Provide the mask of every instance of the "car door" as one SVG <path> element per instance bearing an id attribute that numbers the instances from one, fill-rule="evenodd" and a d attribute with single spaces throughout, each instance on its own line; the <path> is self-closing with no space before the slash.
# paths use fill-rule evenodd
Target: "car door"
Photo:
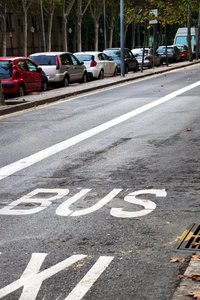
<path id="1" fill-rule="evenodd" d="M 109 66 L 106 60 L 105 59 L 104 55 L 102 54 L 104 53 L 99 53 L 98 56 L 99 63 L 101 63 L 101 69 L 105 70 L 104 71 L 104 75 L 107 76 L 109 73 Z"/>
<path id="2" fill-rule="evenodd" d="M 107 70 L 107 75 L 113 75 L 114 73 L 115 67 L 115 63 L 110 59 L 109 58 L 105 53 L 102 53 L 102 57 L 103 57 L 105 64 L 106 62 Z"/>
<path id="3" fill-rule="evenodd" d="M 40 90 L 42 87 L 42 75 L 41 71 L 38 70 L 38 66 L 35 63 L 28 59 L 25 60 L 28 66 L 31 80 L 31 85 L 30 90 Z"/>
<path id="4" fill-rule="evenodd" d="M 70 54 L 70 56 L 73 66 L 73 72 L 74 76 L 73 81 L 76 82 L 81 81 L 81 80 L 83 76 L 83 71 L 84 69 L 82 64 L 80 64 L 80 63 L 74 55 Z"/>
<path id="5" fill-rule="evenodd" d="M 70 79 L 70 82 L 74 81 L 75 73 L 74 67 L 70 56 L 68 53 L 65 53 L 60 55 L 60 63 L 61 61 L 60 70 L 60 77 L 62 78 L 62 82 L 67 74 L 68 74 Z"/>
<path id="6" fill-rule="evenodd" d="M 27 64 L 25 60 L 26 59 L 19 59 L 17 62 L 17 64 L 19 68 L 18 71 L 19 69 L 19 75 L 20 73 L 21 81 L 25 84 L 25 88 L 27 92 L 28 91 L 32 90 L 33 83 L 32 82 L 31 72 L 30 72 Z"/>

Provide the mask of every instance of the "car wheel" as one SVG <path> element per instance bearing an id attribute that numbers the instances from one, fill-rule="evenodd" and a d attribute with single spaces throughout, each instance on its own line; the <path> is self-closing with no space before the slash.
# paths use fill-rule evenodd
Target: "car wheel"
<path id="1" fill-rule="evenodd" d="M 81 81 L 82 83 L 86 83 L 87 81 L 87 75 L 88 74 L 84 73 Z"/>
<path id="2" fill-rule="evenodd" d="M 63 87 L 67 87 L 69 85 L 69 81 L 67 76 L 65 76 L 63 80 Z"/>
<path id="3" fill-rule="evenodd" d="M 17 95 L 19 97 L 21 97 L 25 95 L 25 90 L 24 86 L 20 85 L 18 90 Z"/>
<path id="4" fill-rule="evenodd" d="M 118 74 L 118 68 L 116 67 L 114 71 L 114 72 L 113 76 L 117 76 Z"/>
<path id="5" fill-rule="evenodd" d="M 103 79 L 104 77 L 104 70 L 102 68 L 99 74 L 99 79 Z"/>
<path id="6" fill-rule="evenodd" d="M 47 91 L 48 89 L 48 84 L 47 80 L 44 80 L 42 83 L 42 91 Z"/>

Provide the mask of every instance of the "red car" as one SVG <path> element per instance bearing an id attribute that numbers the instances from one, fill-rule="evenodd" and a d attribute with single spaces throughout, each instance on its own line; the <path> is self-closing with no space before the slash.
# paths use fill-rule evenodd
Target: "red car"
<path id="1" fill-rule="evenodd" d="M 39 67 L 31 60 L 25 57 L 0 57 L 0 72 L 3 90 L 3 94 L 15 94 L 18 96 L 24 96 L 26 92 L 36 91 L 43 90 L 48 90 L 48 80 L 43 70 Z"/>

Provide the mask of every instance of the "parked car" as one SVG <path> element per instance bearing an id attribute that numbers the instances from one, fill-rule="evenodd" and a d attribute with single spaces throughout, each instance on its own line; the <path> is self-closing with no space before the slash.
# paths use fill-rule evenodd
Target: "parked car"
<path id="1" fill-rule="evenodd" d="M 186 45 L 183 45 L 179 44 L 181 45 L 176 45 L 179 50 L 180 50 L 181 54 L 181 59 L 184 60 L 188 60 L 189 59 L 189 55 L 188 48 Z"/>
<path id="2" fill-rule="evenodd" d="M 151 48 L 145 48 L 144 51 L 144 58 L 143 67 L 145 67 L 152 68 L 154 64 L 154 66 L 160 66 L 161 64 L 161 59 L 159 55 L 157 53 L 153 54 L 153 49 Z M 131 51 L 136 58 L 138 62 L 139 66 L 140 68 L 142 64 L 143 51 L 143 48 L 135 48 L 131 50 Z"/>
<path id="3" fill-rule="evenodd" d="M 75 82 L 87 82 L 87 73 L 86 68 L 72 53 L 66 52 L 42 52 L 40 53 L 35 53 L 30 55 L 29 57 L 44 70 L 48 78 L 50 84 L 54 84 L 56 83 L 61 85 L 65 87 L 70 83 Z"/>
<path id="4" fill-rule="evenodd" d="M 118 69 L 117 65 L 114 61 L 110 60 L 106 54 L 102 52 L 88 51 L 86 52 L 80 52 L 74 53 L 74 54 L 79 61 L 84 63 L 85 67 L 86 66 L 88 78 L 97 78 L 101 79 L 105 76 L 116 76 L 118 73 Z"/>
<path id="5" fill-rule="evenodd" d="M 46 75 L 44 71 L 39 67 L 31 60 L 25 57 L 0 57 L 0 73 L 2 82 L 3 94 L 14 94 L 18 96 L 24 96 L 27 92 L 43 90 L 48 90 L 48 80 Z"/>
<path id="6" fill-rule="evenodd" d="M 181 53 L 179 49 L 178 50 L 177 46 L 171 45 L 169 46 L 167 46 L 167 53 L 168 61 L 171 62 L 177 62 L 181 61 Z M 166 46 L 160 46 L 157 50 L 157 52 L 161 58 L 161 63 L 166 62 Z"/>
<path id="7" fill-rule="evenodd" d="M 124 57 L 125 69 L 125 73 L 127 73 L 130 71 L 134 71 L 134 72 L 138 71 L 139 65 L 138 67 L 138 62 L 134 55 L 132 53 L 128 48 L 125 48 L 124 51 Z M 108 48 L 110 49 L 105 49 L 103 52 L 117 64 L 119 72 L 121 72 L 121 48 Z"/>

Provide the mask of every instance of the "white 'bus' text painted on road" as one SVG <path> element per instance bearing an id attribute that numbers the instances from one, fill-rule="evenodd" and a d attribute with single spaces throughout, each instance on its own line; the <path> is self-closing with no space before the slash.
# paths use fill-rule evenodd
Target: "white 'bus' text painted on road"
<path id="1" fill-rule="evenodd" d="M 86 255 L 74 255 L 55 265 L 39 273 L 41 266 L 47 255 L 47 253 L 33 253 L 31 259 L 21 277 L 16 281 L 8 285 L 0 290 L 0 299 L 12 293 L 22 287 L 23 287 L 23 290 L 19 300 L 35 300 L 39 291 L 43 281 L 58 273 L 64 269 L 68 267 L 82 259 L 88 256 Z M 91 287 L 98 278 L 109 265 L 114 258 L 113 256 L 101 256 L 97 261 L 84 277 L 77 285 L 72 291 L 64 300 L 81 300 Z"/>
<path id="2" fill-rule="evenodd" d="M 9 176 L 40 161 L 53 155 L 77 144 L 78 143 L 98 134 L 123 122 L 150 109 L 166 102 L 185 92 L 190 90 L 200 85 L 200 81 L 195 83 L 184 88 L 178 90 L 150 103 L 145 105 L 130 112 L 120 116 L 103 124 L 84 132 L 71 138 L 40 151 L 36 153 L 4 167 L 0 168 L 0 180 Z"/>
<path id="3" fill-rule="evenodd" d="M 68 195 L 69 191 L 68 189 L 36 189 L 28 194 L 13 202 L 1 209 L 0 210 L 0 215 L 29 215 L 40 212 L 48 207 L 52 204 L 51 200 L 52 201 L 60 199 Z M 145 207 L 142 210 L 134 212 L 124 211 L 124 208 L 111 208 L 110 213 L 112 216 L 120 218 L 133 218 L 146 215 L 152 212 L 156 207 L 156 205 L 153 201 L 135 198 L 139 196 L 146 194 L 154 194 L 158 197 L 166 197 L 167 194 L 165 190 L 155 189 L 149 189 L 132 192 L 128 194 L 124 199 L 125 201 L 130 203 Z M 89 214 L 94 212 L 106 205 L 110 201 L 120 193 L 123 189 L 114 189 L 107 195 L 92 206 L 88 208 L 76 210 L 71 210 L 70 206 L 87 194 L 92 189 L 82 189 L 82 190 L 59 205 L 56 210 L 56 214 L 60 216 L 81 216 Z M 39 204 L 39 206 L 31 208 L 17 209 L 18 205 L 28 204 L 26 203 Z"/>

